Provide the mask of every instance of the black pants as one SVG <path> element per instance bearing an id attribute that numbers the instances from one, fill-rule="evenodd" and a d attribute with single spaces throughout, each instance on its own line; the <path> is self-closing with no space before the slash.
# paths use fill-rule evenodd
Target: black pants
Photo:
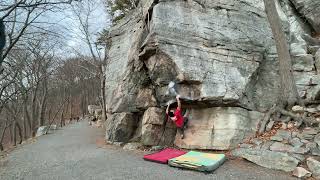
<path id="1" fill-rule="evenodd" d="M 179 131 L 181 135 L 184 135 L 184 131 L 188 128 L 188 121 L 189 121 L 188 117 L 183 117 L 183 122 L 184 120 L 183 125 L 182 127 L 178 127 L 178 131 Z"/>

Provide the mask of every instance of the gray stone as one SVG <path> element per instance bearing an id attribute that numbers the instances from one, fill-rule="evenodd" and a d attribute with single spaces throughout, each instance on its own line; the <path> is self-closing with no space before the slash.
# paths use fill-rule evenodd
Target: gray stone
<path id="1" fill-rule="evenodd" d="M 291 156 L 297 159 L 302 162 L 303 161 L 305 160 L 305 156 L 301 154 L 288 153 L 289 155 L 290 156 Z"/>
<path id="2" fill-rule="evenodd" d="M 314 136 L 319 132 L 317 129 L 312 128 L 308 128 L 306 129 L 305 129 L 301 132 L 303 133 L 298 134 L 298 137 L 301 139 L 309 140 L 313 140 Z"/>
<path id="3" fill-rule="evenodd" d="M 37 129 L 36 137 L 38 137 L 44 135 L 45 135 L 48 130 L 48 127 L 46 126 L 42 126 Z"/>
<path id="4" fill-rule="evenodd" d="M 309 169 L 312 173 L 312 177 L 317 178 L 315 179 L 319 179 L 320 177 L 320 162 L 316 160 L 311 157 L 310 156 L 307 160 L 307 165 Z"/>
<path id="5" fill-rule="evenodd" d="M 150 150 L 153 151 L 158 151 L 164 149 L 164 147 L 162 146 L 152 146 Z"/>
<path id="6" fill-rule="evenodd" d="M 309 72 L 314 70 L 314 60 L 313 55 L 307 54 L 302 54 L 294 56 L 293 57 L 292 59 L 293 63 L 293 70 L 298 71 L 302 71 Z"/>
<path id="7" fill-rule="evenodd" d="M 164 109 L 156 108 L 155 107 L 151 107 L 146 110 L 144 114 L 142 119 L 141 136 L 141 141 L 143 145 L 151 146 L 156 145 L 172 145 L 175 137 L 176 131 L 175 126 L 172 121 L 170 121 L 166 122 L 166 126 L 167 127 L 163 127 L 165 121 L 166 121 L 166 117 Z"/>
<path id="8" fill-rule="evenodd" d="M 301 142 L 299 138 L 293 138 L 289 140 L 289 143 L 295 147 L 299 147 L 298 148 L 304 145 L 305 144 Z"/>
<path id="9" fill-rule="evenodd" d="M 186 132 L 186 140 L 181 140 L 178 133 L 175 139 L 175 144 L 180 147 L 202 149 L 227 149 L 235 147 L 246 137 L 253 134 L 261 114 L 254 111 L 266 110 L 277 101 L 279 88 L 278 63 L 277 55 L 273 37 L 265 12 L 263 1 L 216 1 L 202 0 L 200 4 L 193 1 L 165 1 L 141 0 L 139 6 L 110 29 L 110 48 L 108 52 L 109 61 L 106 70 L 106 96 L 107 112 L 112 113 L 128 113 L 141 114 L 150 107 L 159 107 L 171 99 L 166 94 L 168 82 L 177 81 L 176 91 L 183 97 L 187 97 L 191 109 L 195 109 L 190 120 L 190 127 Z M 314 72 L 303 72 L 310 70 L 309 55 L 305 55 L 307 43 L 300 37 L 302 33 L 310 33 L 308 26 L 287 1 L 280 3 L 277 9 L 280 13 L 282 23 L 288 37 L 292 55 L 300 55 L 301 60 L 297 60 L 296 70 L 304 70 L 295 75 L 296 83 L 299 87 L 299 93 L 310 94 L 306 88 L 317 84 Z M 144 128 L 150 132 L 143 139 L 147 142 L 154 142 L 160 137 L 153 134 L 162 130 L 161 125 L 147 123 Z M 211 107 L 233 107 L 223 109 L 216 121 L 217 108 Z M 234 108 L 239 106 L 254 110 L 253 111 L 241 110 Z M 135 134 L 141 135 L 142 125 Z M 147 26 L 144 22 L 147 18 L 151 18 Z M 171 137 L 175 133 L 171 130 L 167 137 Z M 135 127 L 140 125 L 137 120 Z M 222 117 L 230 121 L 223 121 Z M 254 113 L 259 115 L 253 118 Z"/>
<path id="10" fill-rule="evenodd" d="M 180 134 L 178 132 L 175 141 L 175 145 L 181 148 L 192 149 L 211 149 L 224 150 L 236 147 L 239 144 L 247 137 L 253 136 L 257 130 L 258 123 L 263 114 L 255 112 L 246 110 L 242 108 L 232 107 L 216 107 L 218 108 L 202 109 L 192 109 L 190 112 L 190 118 L 188 128 L 185 132 L 185 138 L 183 139 L 180 138 Z"/>
<path id="11" fill-rule="evenodd" d="M 265 150 L 269 150 L 270 148 L 270 146 L 275 142 L 270 141 L 266 141 L 262 146 L 261 149 Z"/>
<path id="12" fill-rule="evenodd" d="M 290 145 L 285 144 L 277 142 L 275 142 L 275 143 L 271 145 L 270 149 L 271 151 L 286 152 L 300 154 L 305 154 L 310 151 L 309 150 L 308 148 L 297 147 L 294 147 Z"/>
<path id="13" fill-rule="evenodd" d="M 245 144 L 240 144 L 240 148 L 252 148 L 254 146 L 252 144 L 248 144 L 244 143 Z"/>
<path id="14" fill-rule="evenodd" d="M 135 142 L 133 143 L 128 143 L 124 145 L 123 149 L 126 150 L 132 150 L 130 151 L 134 150 L 137 150 L 142 147 L 142 144 L 140 143 Z"/>
<path id="15" fill-rule="evenodd" d="M 256 145 L 260 145 L 264 142 L 262 140 L 258 139 L 255 139 L 251 140 L 252 143 Z"/>
<path id="16" fill-rule="evenodd" d="M 270 140 L 276 141 L 280 141 L 280 142 L 284 140 L 289 140 L 291 137 L 291 133 L 290 131 L 282 130 L 278 130 L 276 134 L 270 138 L 272 139 Z"/>
<path id="17" fill-rule="evenodd" d="M 242 149 L 237 149 L 233 151 L 232 150 L 232 155 L 237 157 L 241 157 L 246 159 L 261 166 L 272 169 L 281 170 L 288 172 L 293 171 L 297 166 L 300 161 L 295 158 L 290 156 L 286 153 L 269 151 L 267 150 L 258 150 L 246 149 L 240 148 Z"/>
<path id="18" fill-rule="evenodd" d="M 301 167 L 296 167 L 294 171 L 293 170 L 293 175 L 299 178 L 304 178 L 311 177 L 311 175 L 312 173 Z"/>
<path id="19" fill-rule="evenodd" d="M 307 48 L 306 44 L 296 43 L 292 43 L 290 46 L 290 54 L 295 56 L 300 55 L 307 54 Z"/>
<path id="20" fill-rule="evenodd" d="M 309 148 L 312 155 L 319 156 L 320 156 L 320 151 L 319 147 L 316 143 L 312 142 L 310 142 L 306 144 L 306 148 Z"/>
<path id="21" fill-rule="evenodd" d="M 293 4 L 294 4 L 296 9 L 298 10 L 301 15 L 305 17 L 312 26 L 317 32 L 320 32 L 320 18 L 319 20 L 320 12 L 320 1 L 308 0 L 292 0 Z"/>
<path id="22" fill-rule="evenodd" d="M 272 121 L 272 119 L 268 124 L 266 128 L 266 131 L 270 131 L 272 129 L 275 122 L 276 121 Z"/>
<path id="23" fill-rule="evenodd" d="M 275 141 L 282 142 L 284 139 L 282 137 L 278 136 L 272 136 L 270 139 L 270 140 Z"/>
<path id="24" fill-rule="evenodd" d="M 320 134 L 317 134 L 314 139 L 314 142 L 318 144 L 319 147 L 320 145 Z"/>
<path id="25" fill-rule="evenodd" d="M 135 129 L 135 125 L 137 124 L 136 120 L 137 121 L 132 113 L 115 113 L 108 117 L 108 118 L 106 122 L 106 135 L 105 137 L 107 141 L 114 142 L 128 142 L 133 134 Z"/>

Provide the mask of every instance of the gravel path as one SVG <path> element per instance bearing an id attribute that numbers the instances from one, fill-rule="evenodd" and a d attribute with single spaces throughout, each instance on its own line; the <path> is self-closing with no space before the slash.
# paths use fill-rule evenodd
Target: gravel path
<path id="1" fill-rule="evenodd" d="M 249 162 L 236 160 L 230 160 L 212 174 L 206 174 L 198 172 L 179 169 L 142 160 L 142 153 L 138 152 L 126 151 L 116 147 L 108 146 L 102 147 L 99 142 L 103 136 L 103 130 L 91 127 L 85 122 L 81 122 L 76 124 L 72 124 L 51 134 L 39 138 L 33 143 L 24 145 L 11 152 L 8 156 L 9 161 L 6 166 L 0 168 L 0 179 L 4 180 L 96 180 L 115 179 L 113 180 L 144 179 L 156 180 L 161 179 L 181 180 L 214 179 L 220 180 L 235 179 L 267 179 L 294 179 L 288 174 L 259 167 Z"/>

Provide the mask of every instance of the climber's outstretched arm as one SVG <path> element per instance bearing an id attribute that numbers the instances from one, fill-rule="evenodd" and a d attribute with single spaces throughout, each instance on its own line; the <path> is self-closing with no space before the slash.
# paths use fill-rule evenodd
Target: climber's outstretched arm
<path id="1" fill-rule="evenodd" d="M 181 106 L 180 95 L 177 95 L 176 97 L 178 105 L 178 107 L 181 111 Z"/>

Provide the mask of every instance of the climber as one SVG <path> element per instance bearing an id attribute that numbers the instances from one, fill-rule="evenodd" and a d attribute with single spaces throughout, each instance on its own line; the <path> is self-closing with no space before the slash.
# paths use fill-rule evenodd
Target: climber
<path id="1" fill-rule="evenodd" d="M 178 105 L 178 107 L 174 110 L 175 109 L 170 109 L 170 104 L 167 106 L 166 113 L 173 122 L 175 122 L 176 125 L 181 135 L 181 139 L 184 139 L 185 134 L 184 133 L 184 132 L 188 126 L 188 112 L 185 113 L 183 117 L 181 110 L 181 106 L 180 95 L 177 95 L 176 98 Z"/>

